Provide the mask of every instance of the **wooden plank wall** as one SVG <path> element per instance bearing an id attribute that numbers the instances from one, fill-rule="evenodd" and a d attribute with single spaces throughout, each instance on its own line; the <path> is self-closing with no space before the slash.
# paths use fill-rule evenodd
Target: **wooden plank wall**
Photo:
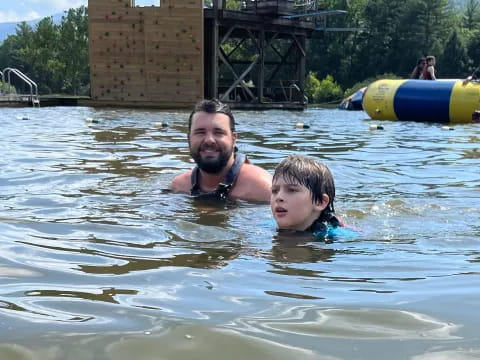
<path id="1" fill-rule="evenodd" d="M 141 7 L 132 7 L 132 0 L 88 0 L 91 94 L 92 100 L 106 104 L 158 106 L 190 106 L 203 97 L 204 87 L 204 55 L 203 0 L 161 0 L 161 6 Z"/>

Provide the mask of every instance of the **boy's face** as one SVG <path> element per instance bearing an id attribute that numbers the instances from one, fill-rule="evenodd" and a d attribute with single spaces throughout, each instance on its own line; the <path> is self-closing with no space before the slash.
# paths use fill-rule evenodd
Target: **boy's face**
<path id="1" fill-rule="evenodd" d="M 320 215 L 323 210 L 328 204 L 329 199 L 327 195 L 323 195 L 322 201 L 316 204 L 312 203 L 312 197 L 309 189 L 302 185 L 289 179 L 284 179 L 282 176 L 274 179 L 272 186 L 272 193 L 270 201 L 271 209 L 279 229 L 306 230 Z"/>

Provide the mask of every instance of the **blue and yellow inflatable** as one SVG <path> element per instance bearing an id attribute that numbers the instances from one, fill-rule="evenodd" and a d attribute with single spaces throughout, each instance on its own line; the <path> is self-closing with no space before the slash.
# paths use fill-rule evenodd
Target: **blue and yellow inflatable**
<path id="1" fill-rule="evenodd" d="M 369 85 L 363 97 L 363 108 L 373 120 L 405 120 L 450 123 L 461 123 L 472 122 L 476 116 L 475 112 L 480 110 L 480 82 L 470 82 L 464 85 L 462 80 L 438 80 L 434 81 L 420 80 L 392 80 L 386 79 L 377 81 Z"/>

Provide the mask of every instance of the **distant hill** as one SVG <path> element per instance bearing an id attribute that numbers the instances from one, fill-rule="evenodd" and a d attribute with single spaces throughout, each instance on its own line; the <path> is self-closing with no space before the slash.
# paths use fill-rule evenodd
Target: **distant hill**
<path id="1" fill-rule="evenodd" d="M 8 36 L 9 35 L 15 34 L 17 26 L 20 22 L 6 22 L 4 23 L 0 23 L 0 42 L 3 42 Z M 59 13 L 52 15 L 54 23 L 58 25 L 61 21 L 63 15 L 64 17 L 64 13 Z M 44 18 L 40 18 L 33 20 L 25 22 L 34 28 L 35 28 L 36 24 Z"/>

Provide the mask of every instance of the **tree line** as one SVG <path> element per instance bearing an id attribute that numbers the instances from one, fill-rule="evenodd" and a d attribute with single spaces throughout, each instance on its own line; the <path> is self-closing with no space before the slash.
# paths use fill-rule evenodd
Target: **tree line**
<path id="1" fill-rule="evenodd" d="M 436 72 L 438 78 L 464 78 L 480 65 L 480 0 L 466 0 L 460 8 L 447 0 L 321 0 L 321 7 L 327 9 L 342 9 L 347 11 L 346 15 L 328 18 L 328 27 L 360 27 L 362 31 L 334 32 L 324 32 L 319 40 L 310 40 L 307 59 L 308 69 L 316 74 L 318 79 L 324 79 L 330 74 L 343 89 L 357 87 L 355 84 L 388 73 L 403 78 L 408 78 L 418 59 L 427 55 L 433 55 L 437 58 Z"/>
<path id="2" fill-rule="evenodd" d="M 322 9 L 334 9 L 347 10 L 345 15 L 327 17 L 327 27 L 343 28 L 354 27 L 363 30 L 337 32 L 319 31 L 314 38 L 308 41 L 307 52 L 307 72 L 325 86 L 334 84 L 338 94 L 338 89 L 353 89 L 357 84 L 385 74 L 405 78 L 409 76 L 419 57 L 433 54 L 437 59 L 437 78 L 464 78 L 480 65 L 480 0 L 466 0 L 460 8 L 448 0 L 318 0 L 318 7 Z M 56 93 L 89 95 L 88 44 L 88 30 L 87 9 L 82 6 L 65 13 L 60 24 L 54 24 L 51 17 L 44 18 L 33 28 L 24 22 L 18 25 L 15 34 L 8 36 L 0 46 L 0 68 L 14 67 L 19 69 L 37 82 L 41 94 Z M 227 7 L 238 8 L 240 3 L 236 0 L 227 0 Z"/>
<path id="3" fill-rule="evenodd" d="M 66 11 L 59 25 L 54 23 L 52 17 L 47 17 L 38 22 L 34 29 L 24 21 L 17 25 L 16 33 L 7 37 L 0 46 L 0 70 L 10 67 L 17 68 L 37 83 L 40 94 L 47 94 L 58 93 L 77 95 L 89 95 L 88 36 L 88 23 L 86 6 Z"/>

